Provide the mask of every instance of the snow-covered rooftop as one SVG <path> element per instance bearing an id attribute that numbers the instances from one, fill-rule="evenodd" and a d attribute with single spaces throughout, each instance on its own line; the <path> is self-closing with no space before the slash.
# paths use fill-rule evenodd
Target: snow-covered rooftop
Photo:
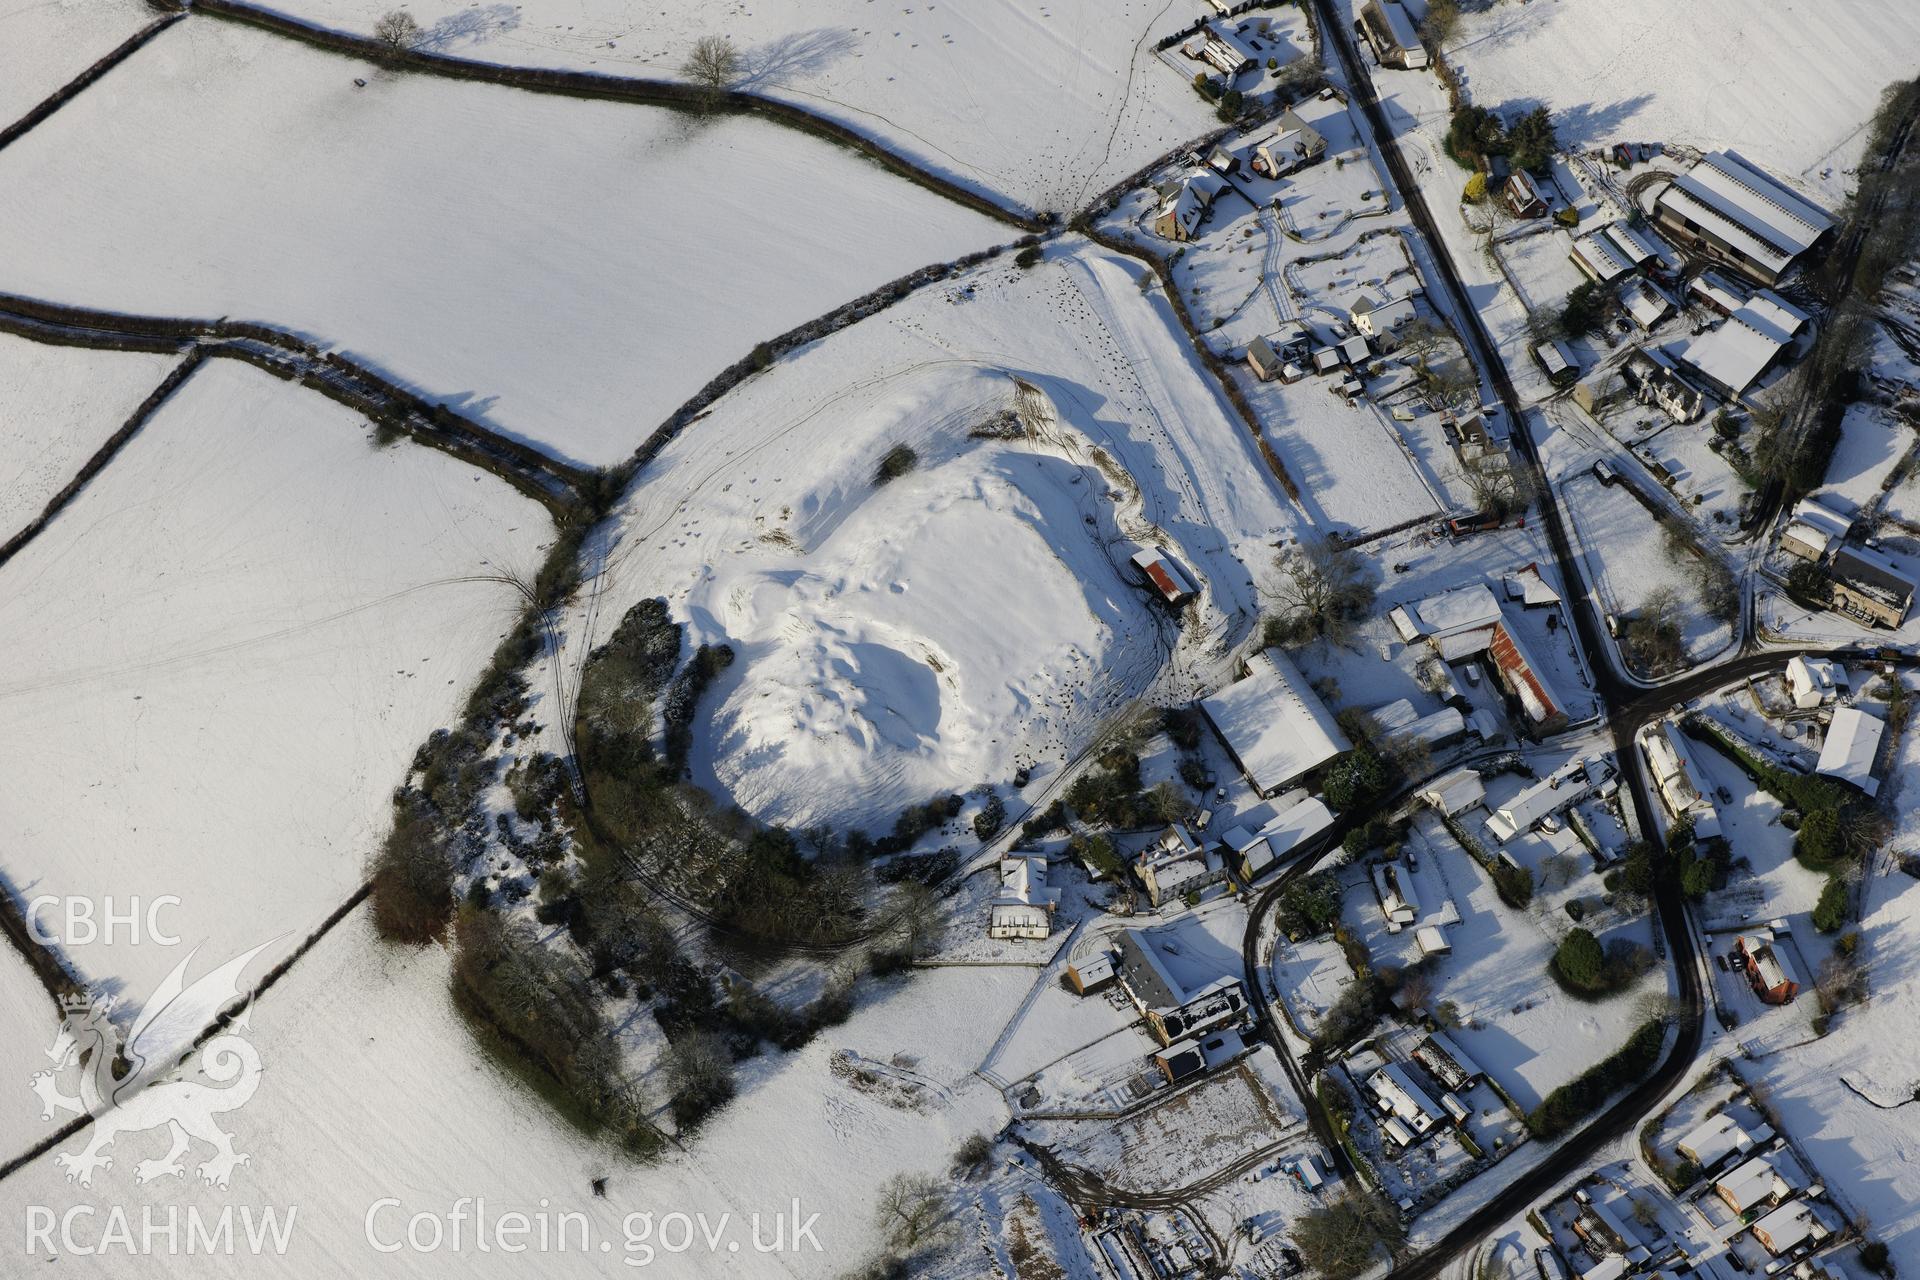
<path id="1" fill-rule="evenodd" d="M 1817 772 L 1851 783 L 1870 796 L 1877 792 L 1879 782 L 1873 772 L 1885 726 L 1881 720 L 1856 708 L 1844 707 L 1834 712 L 1817 764 Z"/>
<path id="2" fill-rule="evenodd" d="M 1454 634 L 1491 626 L 1499 622 L 1502 616 L 1499 603 L 1491 590 L 1482 582 L 1457 588 L 1423 599 L 1411 606 L 1411 613 L 1422 626 L 1422 633 L 1437 640 Z"/>
<path id="3" fill-rule="evenodd" d="M 1770 291 L 1762 290 L 1735 307 L 1724 322 L 1708 332 L 1682 343 L 1671 353 L 1731 396 L 1743 394 L 1808 322 L 1808 316 Z"/>
<path id="4" fill-rule="evenodd" d="M 1676 1149 L 1682 1154 L 1704 1168 L 1710 1168 L 1735 1151 L 1742 1150 L 1751 1145 L 1752 1140 L 1733 1116 L 1725 1111 L 1721 1111 L 1700 1124 L 1677 1140 Z"/>
<path id="5" fill-rule="evenodd" d="M 1201 708 L 1254 786 L 1263 794 L 1273 793 L 1353 746 L 1322 701 L 1312 690 L 1288 656 L 1277 649 L 1267 649 L 1249 659 L 1249 676 L 1201 701 Z"/>
<path id="6" fill-rule="evenodd" d="M 1806 250 L 1833 226 L 1833 219 L 1733 152 L 1709 153 L 1678 183 L 1684 191 L 1745 225 L 1754 232 L 1793 255 Z"/>
<path id="7" fill-rule="evenodd" d="M 1433 780 L 1419 793 L 1422 799 L 1451 817 L 1482 802 L 1485 797 L 1485 786 L 1479 774 L 1470 768 L 1462 767 Z"/>

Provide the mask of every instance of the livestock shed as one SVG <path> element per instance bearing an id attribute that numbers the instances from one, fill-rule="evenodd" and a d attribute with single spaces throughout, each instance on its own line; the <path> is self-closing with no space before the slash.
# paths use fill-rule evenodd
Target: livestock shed
<path id="1" fill-rule="evenodd" d="M 1709 154 L 1659 193 L 1654 206 L 1654 220 L 1677 244 L 1696 254 L 1711 257 L 1758 284 L 1773 285 L 1805 254 L 1821 242 L 1835 226 L 1832 217 L 1732 151 Z"/>

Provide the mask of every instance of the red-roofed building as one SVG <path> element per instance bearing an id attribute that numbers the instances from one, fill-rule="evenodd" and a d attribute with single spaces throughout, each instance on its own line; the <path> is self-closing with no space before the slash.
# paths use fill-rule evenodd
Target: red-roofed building
<path id="1" fill-rule="evenodd" d="M 1503 684 L 1522 705 L 1529 727 L 1536 733 L 1548 732 L 1565 724 L 1566 715 L 1545 676 L 1504 620 L 1495 627 L 1488 655 Z"/>
<path id="2" fill-rule="evenodd" d="M 1177 565 L 1157 548 L 1147 548 L 1138 552 L 1131 558 L 1133 563 L 1142 573 L 1147 583 L 1155 589 L 1170 606 L 1182 605 L 1196 594 L 1196 589 Z"/>

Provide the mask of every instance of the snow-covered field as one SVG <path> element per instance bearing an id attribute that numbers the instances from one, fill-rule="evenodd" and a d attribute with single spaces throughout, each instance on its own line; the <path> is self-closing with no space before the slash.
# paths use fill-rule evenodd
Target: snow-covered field
<path id="1" fill-rule="evenodd" d="M 1167 677 L 1189 698 L 1218 682 L 1219 645 L 1248 633 L 1260 606 L 1253 578 L 1298 520 L 1173 322 L 1165 300 L 1135 287 L 1139 264 L 1069 241 L 1029 271 L 998 261 L 827 339 L 738 388 L 660 454 L 629 496 L 586 618 L 567 628 L 573 662 L 643 596 L 664 595 L 697 642 L 730 642 L 739 655 L 706 697 L 712 728 L 695 743 L 694 773 L 768 821 L 889 824 L 904 803 L 1006 777 L 1020 761 L 1061 761 L 1081 746 L 1101 716 Z M 1159 538 L 1205 590 L 1178 622 L 1136 583 L 1128 558 L 1144 538 Z M 919 457 L 905 476 L 876 486 L 876 464 L 903 443 Z M 1011 439 L 970 433 L 1004 412 L 1025 426 Z"/>
<path id="2" fill-rule="evenodd" d="M 67 949 L 82 975 L 139 999 L 195 945 L 201 969 L 275 938 L 281 956 L 361 884 L 364 860 L 389 824 L 389 797 L 421 739 L 455 717 L 473 679 L 517 614 L 521 594 L 499 574 L 531 574 L 550 526 L 544 511 L 504 483 L 435 451 L 403 443 L 377 448 L 366 425 L 339 405 L 223 359 L 200 368 L 59 518 L 0 572 L 0 646 L 9 656 L 1 682 L 0 870 L 20 895 L 114 896 L 116 909 L 172 894 L 182 900 L 158 918 L 180 947 L 116 938 Z"/>
<path id="3" fill-rule="evenodd" d="M 708 34 L 726 35 L 743 54 L 742 89 L 789 101 L 873 136 L 938 173 L 1032 208 L 1068 211 L 1155 157 L 1218 126 L 1204 100 L 1154 57 L 1153 43 L 1196 17 L 1196 6 L 1155 0 L 1057 0 L 1034 7 L 1014 0 L 876 7 L 868 0 L 681 0 L 649 5 L 633 0 L 542 0 L 528 5 L 421 0 L 408 7 L 427 30 L 429 48 L 464 57 L 628 75 L 674 76 L 694 41 Z M 384 0 L 274 0 L 273 7 L 328 25 L 364 32 L 391 6 Z"/>
<path id="4" fill-rule="evenodd" d="M 0 128 L 9 125 L 159 15 L 140 0 L 13 0 L 0 10 Z"/>
<path id="5" fill-rule="evenodd" d="M 1916 433 L 1890 410 L 1870 403 L 1850 404 L 1842 420 L 1842 436 L 1829 465 L 1823 485 L 1812 496 L 1837 511 L 1859 514 L 1877 502 L 1887 477 L 1916 444 Z"/>
<path id="6" fill-rule="evenodd" d="M 1741 0 L 1625 0 L 1601 5 L 1568 0 L 1503 1 L 1463 16 L 1446 52 L 1472 102 L 1489 108 L 1549 106 L 1562 143 L 1586 150 L 1619 141 L 1680 143 L 1706 150 L 1730 148 L 1785 178 L 1798 180 L 1829 201 L 1842 194 L 1864 144 L 1863 128 L 1888 83 L 1911 76 L 1920 58 L 1920 29 L 1906 0 L 1780 0 L 1760 7 Z"/>
<path id="7" fill-rule="evenodd" d="M 34 972 L 10 945 L 0 945 L 0 1093 L 6 1096 L 0 1110 L 0 1162 L 10 1158 L 44 1136 L 52 1125 L 41 1122 L 38 1103 L 26 1092 L 31 1075 L 52 1065 L 43 1053 L 54 1042 L 60 1018 L 52 999 Z"/>
<path id="8" fill-rule="evenodd" d="M 128 1135 L 120 1158 L 88 1191 L 66 1184 L 51 1155 L 16 1174 L 7 1186 L 13 1203 L 54 1206 L 106 1200 L 137 1216 L 142 1205 L 178 1204 L 216 1215 L 223 1204 L 294 1206 L 298 1215 L 285 1256 L 149 1258 L 145 1275 L 190 1276 L 526 1275 L 533 1256 L 542 1275 L 602 1275 L 623 1260 L 640 1274 L 645 1244 L 662 1274 L 803 1277 L 839 1275 L 878 1246 L 873 1212 L 877 1189 L 897 1169 L 940 1173 L 963 1137 L 1000 1128 L 1006 1113 L 994 1089 L 970 1074 L 984 1046 L 1027 993 L 1031 971 L 966 968 L 932 970 L 876 989 L 848 1023 L 824 1033 L 802 1051 L 768 1061 L 768 1070 L 682 1150 L 645 1167 L 557 1122 L 549 1108 L 484 1057 L 447 996 L 449 959 L 441 949 L 397 950 L 375 940 L 363 909 L 348 917 L 255 1008 L 250 1036 L 265 1067 L 257 1096 L 222 1119 L 253 1162 L 235 1172 L 231 1193 L 166 1180 L 137 1187 L 130 1157 L 159 1154 L 163 1135 Z M 367 1238 L 369 1210 L 376 1240 L 403 1242 L 413 1213 L 446 1214 L 461 1197 L 484 1198 L 490 1218 L 511 1212 L 586 1215 L 592 1243 L 582 1252 L 577 1224 L 566 1245 L 515 1256 L 477 1251 L 470 1221 L 457 1249 L 450 1233 L 437 1252 L 375 1253 Z M 851 1088 L 828 1068 L 842 1047 L 883 1062 L 900 1055 L 937 1088 L 927 1111 L 901 1110 Z M 628 1245 L 629 1214 L 731 1216 L 717 1251 L 677 1256 L 666 1251 L 671 1231 Z M 772 1240 L 772 1214 L 791 1212 L 796 1195 L 822 1249 L 761 1255 L 750 1246 L 750 1214 L 762 1214 L 762 1240 Z M 123 1259 L 73 1257 L 75 1274 L 123 1275 Z M 9 1094 L 9 1108 L 37 1105 L 22 1087 Z M 604 1199 L 591 1185 L 606 1177 Z"/>
<path id="9" fill-rule="evenodd" d="M 10 290 L 123 311 L 243 317 L 283 325 L 348 351 L 424 394 L 567 458 L 598 465 L 623 460 L 678 405 L 755 345 L 913 269 L 1012 238 L 1011 229 L 935 196 L 832 144 L 752 119 L 703 120 L 669 111 L 386 73 L 245 27 L 197 18 L 165 33 L 75 102 L 0 155 L 0 273 Z M 195 119 L 193 130 L 146 123 Z"/>
<path id="10" fill-rule="evenodd" d="M 1686 654 L 1697 660 L 1713 654 L 1730 642 L 1729 625 L 1708 615 L 1699 603 L 1697 580 L 1692 561 L 1678 562 L 1667 551 L 1664 532 L 1644 506 L 1621 485 L 1605 485 L 1588 473 L 1570 478 L 1559 488 L 1571 511 L 1585 552 L 1588 573 L 1596 578 L 1608 612 L 1624 615 L 1639 610 L 1655 591 L 1668 587 L 1679 597 L 1682 641 Z"/>
<path id="11" fill-rule="evenodd" d="M 38 344 L 9 334 L 0 334 L 0 541 L 12 535 L 38 513 L 166 375 L 176 358 L 144 353 L 116 353 Z"/>

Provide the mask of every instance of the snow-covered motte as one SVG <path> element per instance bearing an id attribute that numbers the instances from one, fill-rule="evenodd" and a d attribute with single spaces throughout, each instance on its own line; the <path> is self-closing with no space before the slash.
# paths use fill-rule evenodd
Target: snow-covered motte
<path id="1" fill-rule="evenodd" d="M 0 156 L 0 186 L 10 191 L 0 261 L 8 289 L 74 304 L 159 315 L 231 316 L 274 323 L 343 349 L 419 393 L 568 459 L 599 465 L 626 459 L 666 416 L 755 345 L 910 271 L 1011 238 L 1011 229 L 917 187 L 821 139 L 748 118 L 705 119 L 656 108 L 553 96 L 418 75 L 377 75 L 365 64 L 234 24 L 198 19 L 176 25 Z M 129 128 L 130 121 L 196 120 L 195 129 Z"/>
<path id="2" fill-rule="evenodd" d="M 1068 758 L 1108 712 L 1167 679 L 1189 698 L 1225 678 L 1212 643 L 1250 630 L 1260 606 L 1253 580 L 1295 517 L 1160 298 L 1136 287 L 1141 264 L 1071 241 L 1028 270 L 1001 261 L 913 297 L 808 349 L 734 390 L 644 469 L 623 510 L 585 617 L 564 628 L 574 663 L 642 596 L 664 595 L 695 643 L 731 643 L 738 657 L 707 693 L 692 760 L 696 776 L 767 821 L 889 826 L 904 804 L 1008 777 L 1019 764 Z M 1143 542 L 1167 547 L 1202 590 L 1177 616 L 1140 579 L 1129 559 Z M 904 445 L 913 457 L 882 483 L 881 462 Z"/>

